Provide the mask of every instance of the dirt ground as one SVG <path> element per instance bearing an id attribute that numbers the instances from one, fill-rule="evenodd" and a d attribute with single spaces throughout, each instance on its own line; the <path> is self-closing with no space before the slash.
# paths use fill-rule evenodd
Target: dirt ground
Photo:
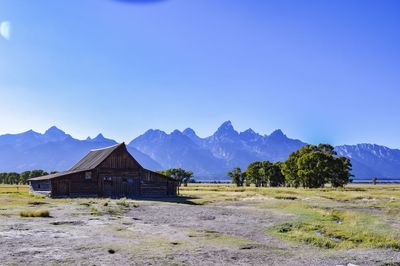
<path id="1" fill-rule="evenodd" d="M 224 201 L 201 205 L 186 204 L 182 202 L 101 200 L 69 201 L 43 204 L 31 202 L 29 209 L 47 208 L 50 212 L 51 218 L 23 218 L 13 213 L 27 206 L 16 206 L 12 212 L 4 208 L 0 216 L 0 265 L 218 265 L 346 265 L 350 263 L 358 265 L 381 265 L 400 262 L 400 251 L 388 249 L 365 249 L 337 250 L 323 249 L 280 239 L 267 231 L 269 227 L 294 219 L 293 215 L 254 207 L 267 199 L 255 199 L 250 200 Z"/>

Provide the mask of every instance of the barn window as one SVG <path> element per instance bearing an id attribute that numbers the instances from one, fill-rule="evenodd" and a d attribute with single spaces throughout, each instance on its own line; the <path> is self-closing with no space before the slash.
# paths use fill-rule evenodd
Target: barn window
<path id="1" fill-rule="evenodd" d="M 129 184 L 133 184 L 133 178 L 128 178 L 128 182 Z"/>
<path id="2" fill-rule="evenodd" d="M 37 184 L 37 188 L 40 188 L 40 184 Z"/>
<path id="3" fill-rule="evenodd" d="M 104 177 L 103 179 L 104 183 L 112 183 L 112 177 Z"/>
<path id="4" fill-rule="evenodd" d="M 85 179 L 88 180 L 92 179 L 92 173 L 90 172 L 85 172 Z"/>

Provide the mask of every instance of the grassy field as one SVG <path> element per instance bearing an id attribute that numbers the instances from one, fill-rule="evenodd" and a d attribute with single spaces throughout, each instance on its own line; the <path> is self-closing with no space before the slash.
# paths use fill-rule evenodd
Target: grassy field
<path id="1" fill-rule="evenodd" d="M 394 185 L 351 185 L 345 188 L 339 189 L 328 188 L 318 189 L 273 188 L 237 187 L 231 185 L 199 184 L 192 184 L 187 187 L 181 187 L 181 194 L 190 197 L 194 197 L 193 201 L 199 204 L 207 204 L 222 201 L 238 201 L 265 198 L 254 205 L 255 208 L 273 210 L 294 215 L 292 221 L 280 224 L 268 229 L 267 232 L 290 241 L 295 241 L 327 249 L 368 248 L 387 248 L 400 249 L 400 186 Z"/>
<path id="2" fill-rule="evenodd" d="M 4 194 L 7 193 L 28 193 L 29 191 L 29 186 L 25 185 L 12 185 L 0 184 L 0 193 Z"/>
<path id="3" fill-rule="evenodd" d="M 286 215 L 287 219 L 264 229 L 265 234 L 284 241 L 302 244 L 328 250 L 338 250 L 366 248 L 400 249 L 400 186 L 394 185 L 351 185 L 342 189 L 325 188 L 321 189 L 315 189 L 236 187 L 232 185 L 208 184 L 189 184 L 189 186 L 180 188 L 180 194 L 184 200 L 177 200 L 176 203 L 186 203 L 199 206 L 221 206 L 225 203 L 234 202 L 246 202 L 246 206 L 254 210 L 267 211 L 281 215 Z M 24 217 L 52 217 L 52 212 L 47 210 L 58 209 L 69 204 L 78 204 L 80 210 L 86 206 L 88 214 L 94 216 L 112 215 L 123 216 L 124 210 L 133 209 L 139 206 L 133 201 L 119 200 L 114 202 L 107 199 L 51 199 L 30 195 L 27 186 L 0 185 L 0 216 L 13 217 L 17 219 L 27 219 Z M 194 229 L 190 234 L 206 241 L 218 241 L 234 239 L 232 243 L 238 240 L 233 236 L 215 234 Z"/>

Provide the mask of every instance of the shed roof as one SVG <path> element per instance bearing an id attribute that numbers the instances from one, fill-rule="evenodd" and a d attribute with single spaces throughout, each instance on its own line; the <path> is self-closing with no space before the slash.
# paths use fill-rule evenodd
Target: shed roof
<path id="1" fill-rule="evenodd" d="M 47 180 L 57 178 L 55 177 L 59 177 L 67 175 L 81 172 L 86 170 L 77 170 L 73 171 L 67 171 L 51 174 L 43 176 L 32 178 L 28 180 L 32 181 Z"/>

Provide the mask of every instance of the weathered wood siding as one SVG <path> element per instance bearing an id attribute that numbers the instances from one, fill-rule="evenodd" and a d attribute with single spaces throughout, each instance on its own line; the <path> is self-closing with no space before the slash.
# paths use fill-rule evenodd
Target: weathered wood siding
<path id="1" fill-rule="evenodd" d="M 141 167 L 128 152 L 125 147 L 121 147 L 113 152 L 107 159 L 102 162 L 96 170 L 98 177 L 98 185 L 99 195 L 105 197 L 126 197 L 130 198 L 140 196 L 140 175 Z"/>
<path id="2" fill-rule="evenodd" d="M 133 158 L 128 152 L 125 147 L 121 147 L 116 150 L 105 160 L 97 167 L 100 169 L 111 169 L 130 170 L 139 170 L 141 167 Z"/>
<path id="3" fill-rule="evenodd" d="M 85 197 L 94 196 L 94 197 L 98 196 L 98 189 L 97 182 L 98 184 L 97 176 L 91 171 L 85 171 L 53 179 L 52 180 L 52 196 L 57 197 L 71 196 L 72 197 L 87 196 Z M 88 176 L 90 172 L 90 179 Z"/>
<path id="4" fill-rule="evenodd" d="M 162 175 L 151 171 L 145 170 L 141 176 L 141 195 L 145 197 L 150 197 L 171 196 L 176 195 L 176 189 L 177 185 L 176 181 L 174 181 Z"/>

